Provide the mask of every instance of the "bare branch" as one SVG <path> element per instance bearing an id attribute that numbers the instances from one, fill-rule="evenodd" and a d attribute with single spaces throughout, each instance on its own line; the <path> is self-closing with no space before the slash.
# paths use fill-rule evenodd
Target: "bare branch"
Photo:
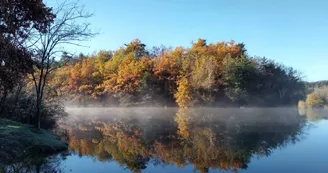
<path id="1" fill-rule="evenodd" d="M 64 1 L 63 3 L 58 5 L 58 7 L 54 10 L 56 17 L 53 23 L 47 28 L 46 32 L 38 32 L 34 33 L 31 31 L 30 39 L 29 37 L 25 43 L 30 45 L 26 46 L 34 52 L 33 59 L 36 63 L 34 68 L 38 69 L 32 71 L 32 75 L 35 86 L 37 98 L 37 106 L 38 118 L 40 115 L 40 110 L 42 106 L 42 101 L 44 93 L 44 90 L 47 84 L 47 79 L 50 72 L 57 68 L 55 57 L 57 55 L 61 52 L 65 52 L 65 45 L 83 46 L 80 42 L 89 40 L 91 38 L 96 35 L 96 33 L 92 33 L 90 27 L 90 23 L 85 22 L 82 20 L 92 17 L 93 15 L 89 13 L 86 13 L 82 6 L 79 6 L 77 1 L 72 3 L 67 2 L 69 1 Z M 37 73 L 38 79 L 36 76 Z"/>

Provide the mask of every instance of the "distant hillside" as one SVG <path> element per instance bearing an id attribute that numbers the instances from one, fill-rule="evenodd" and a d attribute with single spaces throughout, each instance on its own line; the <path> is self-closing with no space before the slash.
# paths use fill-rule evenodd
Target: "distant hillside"
<path id="1" fill-rule="evenodd" d="M 307 93 L 313 92 L 315 88 L 324 87 L 324 86 L 328 87 L 328 80 L 321 80 L 323 81 L 309 82 L 305 82 L 306 90 L 307 88 Z"/>

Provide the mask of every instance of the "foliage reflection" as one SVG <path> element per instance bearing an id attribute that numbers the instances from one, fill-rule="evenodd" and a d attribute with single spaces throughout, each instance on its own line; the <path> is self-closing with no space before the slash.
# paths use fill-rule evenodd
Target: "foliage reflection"
<path id="1" fill-rule="evenodd" d="M 164 166 L 172 164 L 182 168 L 187 165 L 192 164 L 195 170 L 202 172 L 207 172 L 211 169 L 228 170 L 236 172 L 240 169 L 247 169 L 247 166 L 250 162 L 252 156 L 262 157 L 263 156 L 269 156 L 274 149 L 299 141 L 304 127 L 306 125 L 304 116 L 299 116 L 297 109 L 182 109 L 138 109 L 133 110 L 129 109 L 107 109 L 107 111 L 98 112 L 92 111 L 94 115 L 87 114 L 86 111 L 79 111 L 69 110 L 72 112 L 69 121 L 64 121 L 60 123 L 61 127 L 67 130 L 66 134 L 71 150 L 81 156 L 92 156 L 103 162 L 112 161 L 119 163 L 122 167 L 130 169 L 133 172 L 141 172 L 146 169 L 148 164 L 160 165 Z"/>

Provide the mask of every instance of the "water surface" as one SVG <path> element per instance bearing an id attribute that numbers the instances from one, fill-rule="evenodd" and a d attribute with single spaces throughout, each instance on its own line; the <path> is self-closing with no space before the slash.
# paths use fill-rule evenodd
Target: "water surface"
<path id="1" fill-rule="evenodd" d="M 155 173 L 168 172 L 172 173 L 201 172 L 243 172 L 266 173 L 289 172 L 306 173 L 310 172 L 317 173 L 328 173 L 328 130 L 327 111 L 319 110 L 299 110 L 291 108 L 243 109 L 217 109 L 211 108 L 183 109 L 139 108 L 119 109 L 110 108 L 104 109 L 86 108 L 72 109 L 68 109 L 69 117 L 59 122 L 59 127 L 56 132 L 69 142 L 69 151 L 56 156 L 46 157 L 37 169 L 29 169 L 36 172 L 41 171 L 88 173 L 93 172 L 97 173 L 108 172 L 134 172 Z"/>

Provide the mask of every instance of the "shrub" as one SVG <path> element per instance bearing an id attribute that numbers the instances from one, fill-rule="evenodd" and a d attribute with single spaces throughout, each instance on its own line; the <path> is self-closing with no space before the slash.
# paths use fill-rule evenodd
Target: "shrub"
<path id="1" fill-rule="evenodd" d="M 298 102 L 298 108 L 306 108 L 307 107 L 305 101 L 301 100 Z"/>
<path id="2" fill-rule="evenodd" d="M 16 121 L 23 123 L 32 124 L 34 125 L 37 124 L 36 111 L 36 104 L 35 96 L 32 95 L 22 94 L 17 97 L 9 96 L 9 97 L 3 106 L 4 110 L 1 114 L 0 117 Z M 55 99 L 48 99 L 44 101 L 44 102 L 41 113 L 41 128 L 49 129 L 54 128 L 56 124 L 56 120 L 61 118 L 62 117 L 67 116 L 67 114 L 64 109 L 64 107 L 60 102 L 59 100 Z"/>
<path id="3" fill-rule="evenodd" d="M 324 86 L 326 87 L 315 88 L 313 93 L 314 93 L 320 97 L 324 102 L 324 104 L 328 104 L 328 86 Z"/>
<path id="4" fill-rule="evenodd" d="M 321 97 L 314 93 L 307 95 L 306 104 L 307 107 L 311 108 L 315 108 L 322 107 L 324 102 L 323 101 Z"/>

